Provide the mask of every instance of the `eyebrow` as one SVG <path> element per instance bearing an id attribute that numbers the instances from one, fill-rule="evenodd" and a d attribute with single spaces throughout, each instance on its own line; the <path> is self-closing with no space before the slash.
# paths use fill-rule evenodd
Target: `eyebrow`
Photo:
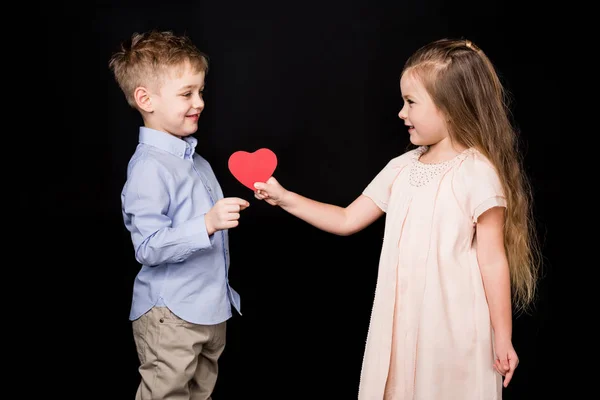
<path id="1" fill-rule="evenodd" d="M 187 90 L 192 89 L 196 87 L 198 87 L 198 85 L 188 85 L 181 87 L 180 90 Z M 199 88 L 203 89 L 205 85 L 203 85 Z"/>

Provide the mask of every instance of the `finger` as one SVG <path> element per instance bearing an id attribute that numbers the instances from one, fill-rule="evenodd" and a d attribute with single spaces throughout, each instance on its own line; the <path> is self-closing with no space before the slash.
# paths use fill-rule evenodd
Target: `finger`
<path id="1" fill-rule="evenodd" d="M 257 189 L 256 192 L 256 194 L 260 195 L 264 197 L 267 193 L 264 189 Z"/>
<path id="2" fill-rule="evenodd" d="M 261 190 L 266 188 L 266 184 L 261 182 L 255 182 L 254 185 L 255 188 Z"/>
<path id="3" fill-rule="evenodd" d="M 233 205 L 229 205 L 223 208 L 228 213 L 237 213 L 246 208 L 247 208 L 247 206 L 239 205 L 235 204 Z"/>
<path id="4" fill-rule="evenodd" d="M 502 367 L 500 360 L 496 359 L 494 365 L 494 366 L 498 372 L 502 375 L 504 375 L 506 372 Z"/>
<path id="5" fill-rule="evenodd" d="M 517 357 L 513 357 L 515 358 L 510 358 L 508 361 L 510 365 L 510 369 L 514 369 L 518 367 L 516 366 L 519 365 L 519 358 Z"/>
<path id="6" fill-rule="evenodd" d="M 238 226 L 239 225 L 239 221 L 237 220 L 232 220 L 234 221 L 229 221 L 226 223 L 227 229 L 234 228 Z"/>
<path id="7" fill-rule="evenodd" d="M 519 361 L 519 360 L 516 356 L 515 358 L 511 358 L 508 360 L 509 364 L 509 369 L 512 371 L 514 371 L 518 365 Z"/>
<path id="8" fill-rule="evenodd" d="M 272 176 L 267 180 L 268 185 L 269 184 L 276 184 L 278 183 L 276 179 Z"/>
<path id="9" fill-rule="evenodd" d="M 228 215 L 228 219 L 229 221 L 238 220 L 240 217 L 240 213 L 229 213 Z"/>
<path id="10" fill-rule="evenodd" d="M 498 368 L 502 375 L 505 375 L 508 370 L 508 368 L 503 365 L 503 361 L 502 361 L 499 359 L 497 359 L 496 362 L 498 366 Z"/>
<path id="11" fill-rule="evenodd" d="M 503 386 L 506 387 L 507 387 L 512 378 L 513 374 L 514 374 L 514 370 L 511 370 L 507 372 L 505 376 Z"/>
<path id="12" fill-rule="evenodd" d="M 503 358 L 502 361 L 502 368 L 506 371 L 510 370 L 509 369 L 509 360 L 507 358 Z"/>
<path id="13" fill-rule="evenodd" d="M 267 196 L 269 195 L 267 190 L 265 189 L 258 189 L 257 192 L 261 195 L 265 197 L 269 197 Z"/>
<path id="14" fill-rule="evenodd" d="M 228 219 L 230 213 L 235 213 L 240 211 L 240 205 L 234 204 L 229 204 L 231 205 L 226 205 L 222 207 L 222 211 L 224 214 L 225 219 Z"/>
<path id="15" fill-rule="evenodd" d="M 500 370 L 497 365 L 498 364 L 494 364 L 493 366 L 496 371 L 501 375 L 504 375 Z"/>
<path id="16" fill-rule="evenodd" d="M 232 197 L 228 198 L 224 198 L 225 204 L 231 205 L 246 206 L 246 207 L 249 206 L 248 200 L 247 202 L 246 200 L 239 198 L 235 197 Z"/>

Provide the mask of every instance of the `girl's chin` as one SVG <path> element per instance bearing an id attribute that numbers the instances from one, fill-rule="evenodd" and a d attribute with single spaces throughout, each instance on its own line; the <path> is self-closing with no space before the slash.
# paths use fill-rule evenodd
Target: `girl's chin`
<path id="1" fill-rule="evenodd" d="M 416 137 L 412 135 L 410 137 L 410 142 L 414 145 L 418 145 L 416 146 L 423 145 L 422 141 L 421 141 Z"/>

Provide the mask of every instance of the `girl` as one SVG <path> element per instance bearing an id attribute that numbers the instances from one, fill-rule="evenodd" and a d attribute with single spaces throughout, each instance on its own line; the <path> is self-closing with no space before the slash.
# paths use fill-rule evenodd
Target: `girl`
<path id="1" fill-rule="evenodd" d="M 426 45 L 408 59 L 401 74 L 400 85 L 404 104 L 399 113 L 415 148 L 391 160 L 352 204 L 344 208 L 311 200 L 285 189 L 272 177 L 265 183 L 255 183 L 255 196 L 281 208 L 322 230 L 340 235 L 348 235 L 360 231 L 387 212 L 376 291 L 364 357 L 358 398 L 362 400 L 436 400 L 440 399 L 485 400 L 502 399 L 502 374 L 507 387 L 519 362 L 512 344 L 512 305 L 521 310 L 533 300 L 537 274 L 537 252 L 530 210 L 531 193 L 518 156 L 516 134 L 510 124 L 502 86 L 492 64 L 485 54 L 470 41 L 444 39 Z"/>

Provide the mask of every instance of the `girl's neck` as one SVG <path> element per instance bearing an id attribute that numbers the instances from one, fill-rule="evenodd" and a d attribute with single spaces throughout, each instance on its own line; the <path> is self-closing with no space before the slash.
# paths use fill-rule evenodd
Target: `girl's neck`
<path id="1" fill-rule="evenodd" d="M 460 144 L 451 141 L 449 137 L 439 142 L 431 145 L 427 146 L 427 150 L 420 156 L 420 161 L 426 163 L 438 163 L 450 160 L 460 154 L 468 148 Z"/>

